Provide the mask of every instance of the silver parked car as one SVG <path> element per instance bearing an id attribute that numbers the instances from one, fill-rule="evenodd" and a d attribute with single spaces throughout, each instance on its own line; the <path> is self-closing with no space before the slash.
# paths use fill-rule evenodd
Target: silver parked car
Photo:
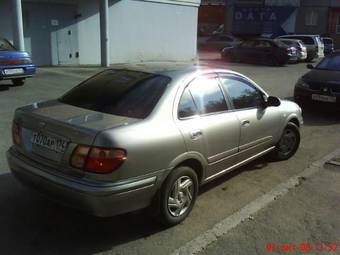
<path id="1" fill-rule="evenodd" d="M 294 47 L 296 48 L 298 56 L 298 60 L 301 61 L 305 61 L 307 58 L 307 49 L 306 47 L 301 40 L 293 39 L 287 39 L 281 38 L 277 40 L 279 40 L 289 46 Z"/>
<path id="2" fill-rule="evenodd" d="M 251 80 L 241 74 L 227 70 L 194 67 L 178 70 L 149 73 L 130 69 L 126 70 L 110 69 L 100 73 L 80 84 L 58 99 L 29 105 L 16 110 L 12 129 L 14 145 L 7 151 L 7 159 L 12 172 L 23 183 L 62 203 L 88 212 L 98 216 L 111 216 L 151 206 L 158 219 L 168 225 L 177 224 L 187 217 L 194 205 L 199 187 L 204 184 L 234 169 L 270 152 L 276 159 L 283 160 L 290 158 L 298 148 L 300 139 L 299 128 L 302 123 L 301 109 L 297 104 L 270 96 Z"/>
<path id="3" fill-rule="evenodd" d="M 315 58 L 323 58 L 324 56 L 324 44 L 321 39 L 319 35 L 308 35 L 295 34 L 291 35 L 287 35 L 281 36 L 278 38 L 287 39 L 293 39 L 300 40 L 303 42 L 307 49 L 307 57 L 306 61 L 309 62 L 313 60 Z"/>

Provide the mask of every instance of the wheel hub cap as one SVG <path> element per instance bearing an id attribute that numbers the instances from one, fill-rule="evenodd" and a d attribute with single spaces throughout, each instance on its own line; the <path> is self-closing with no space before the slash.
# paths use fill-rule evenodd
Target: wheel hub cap
<path id="1" fill-rule="evenodd" d="M 194 190 L 193 182 L 191 178 L 187 176 L 182 176 L 175 181 L 171 190 L 169 194 L 168 201 L 168 209 L 171 215 L 175 217 L 178 217 L 184 214 L 189 208 L 191 204 Z"/>

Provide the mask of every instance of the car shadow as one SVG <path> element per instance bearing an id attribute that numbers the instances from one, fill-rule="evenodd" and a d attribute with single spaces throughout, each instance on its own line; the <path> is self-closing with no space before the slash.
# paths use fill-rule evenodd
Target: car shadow
<path id="1" fill-rule="evenodd" d="M 340 107 L 332 104 L 319 102 L 313 102 L 311 103 L 307 103 L 302 106 L 302 113 L 304 121 L 304 125 L 307 126 L 325 126 L 332 125 L 340 123 Z M 291 97 L 287 97 L 286 100 L 294 101 L 295 100 Z"/>
<path id="2" fill-rule="evenodd" d="M 1 91 L 5 91 L 9 90 L 10 86 L 8 85 L 6 85 L 0 84 L 0 93 Z"/>
<path id="3" fill-rule="evenodd" d="M 107 251 L 111 250 L 114 246 L 139 239 L 145 238 L 164 229 L 143 211 L 123 215 L 109 218 L 100 218 L 91 216 L 75 210 L 60 206 L 23 187 L 11 174 L 0 175 L 0 186 L 2 190 L 0 194 L 1 213 L 0 216 L 0 245 L 2 254 L 90 254 Z"/>
<path id="4" fill-rule="evenodd" d="M 4 82 L 0 82 L 0 91 L 5 91 L 9 90 L 11 87 L 20 87 L 23 85 L 14 85 L 12 82 L 8 81 L 2 81 Z"/>

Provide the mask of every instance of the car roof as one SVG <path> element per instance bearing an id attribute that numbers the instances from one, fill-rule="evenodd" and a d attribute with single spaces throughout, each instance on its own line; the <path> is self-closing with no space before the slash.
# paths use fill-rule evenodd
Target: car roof
<path id="1" fill-rule="evenodd" d="M 287 35 L 283 35 L 279 37 L 284 37 L 295 36 L 293 37 L 297 36 L 295 37 L 301 37 L 299 36 L 304 37 L 320 37 L 320 35 L 316 34 L 291 34 Z"/>
<path id="2" fill-rule="evenodd" d="M 283 40 L 287 41 L 298 42 L 302 43 L 302 40 L 298 39 L 284 38 L 275 38 L 278 40 Z"/>
<path id="3" fill-rule="evenodd" d="M 150 64 L 145 64 L 142 66 L 134 66 L 126 65 L 123 67 L 114 67 L 106 70 L 125 70 L 141 72 L 167 76 L 174 79 L 180 77 L 184 75 L 188 75 L 198 73 L 204 74 L 213 73 L 228 73 L 238 75 L 244 77 L 246 76 L 228 69 L 220 68 L 215 68 L 205 65 L 195 65 L 191 64 L 177 65 L 169 65 L 169 66 Z"/>

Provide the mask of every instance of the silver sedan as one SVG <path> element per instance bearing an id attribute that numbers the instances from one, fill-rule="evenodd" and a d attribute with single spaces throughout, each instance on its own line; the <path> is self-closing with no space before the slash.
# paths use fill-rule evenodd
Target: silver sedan
<path id="1" fill-rule="evenodd" d="M 58 99 L 29 105 L 16 110 L 12 130 L 14 145 L 7 151 L 7 157 L 12 173 L 23 183 L 62 203 L 98 216 L 111 216 L 148 207 L 163 224 L 170 225 L 177 224 L 186 218 L 194 206 L 199 187 L 216 178 L 268 153 L 278 160 L 285 160 L 294 155 L 298 148 L 300 140 L 299 128 L 303 122 L 300 108 L 297 104 L 270 96 L 255 83 L 243 75 L 229 70 L 198 67 L 191 67 L 178 70 L 155 72 L 148 72 L 129 69 L 108 69 L 83 82 Z"/>

